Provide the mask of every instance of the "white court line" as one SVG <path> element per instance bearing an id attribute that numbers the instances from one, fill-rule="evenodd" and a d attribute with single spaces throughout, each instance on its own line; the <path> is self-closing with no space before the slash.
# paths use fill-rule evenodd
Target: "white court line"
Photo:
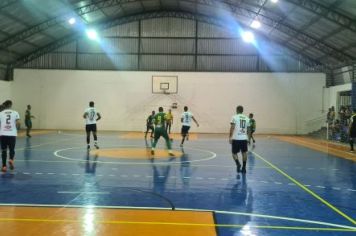
<path id="1" fill-rule="evenodd" d="M 203 209 L 181 208 L 176 208 L 175 211 L 183 211 L 206 212 L 213 212 L 219 214 L 247 216 L 259 218 L 263 218 L 288 221 L 312 224 L 321 225 L 325 226 L 338 227 L 346 229 L 356 230 L 356 227 L 345 225 L 331 223 L 320 221 L 310 220 L 297 218 L 278 216 L 268 215 L 253 213 L 237 212 L 229 211 L 225 211 L 210 209 Z M 12 206 L 25 207 L 47 207 L 74 208 L 97 209 L 128 209 L 128 210 L 132 209 L 153 210 L 168 210 L 172 211 L 172 208 L 154 207 L 142 207 L 120 206 L 116 206 L 96 205 L 98 206 L 90 205 L 69 205 L 47 204 L 6 204 L 0 203 L 0 206 L 7 206 L 14 207 Z"/>
<path id="2" fill-rule="evenodd" d="M 171 164 L 175 164 L 190 163 L 206 161 L 216 158 L 217 154 L 211 151 L 207 150 L 200 149 L 194 148 L 186 148 L 184 149 L 200 151 L 204 153 L 204 152 L 210 154 L 210 156 L 201 159 L 188 161 L 182 161 L 170 162 L 164 161 L 166 162 L 155 161 L 155 164 L 165 164 L 163 165 Z M 71 147 L 63 149 L 56 150 L 53 154 L 57 157 L 68 160 L 80 162 L 88 162 L 85 160 L 80 160 L 60 155 L 59 153 L 64 151 L 76 149 L 83 149 L 82 145 L 79 147 Z M 97 163 L 125 165 L 126 164 L 133 164 L 133 162 L 118 161 L 114 162 L 106 161 L 100 161 L 96 160 L 98 161 L 92 161 L 96 163 Z M 144 148 L 144 147 L 136 145 L 125 145 L 121 146 L 119 145 L 113 148 L 105 148 L 107 149 L 126 148 L 135 147 Z M 152 165 L 152 163 L 146 162 L 134 162 L 135 165 Z"/>

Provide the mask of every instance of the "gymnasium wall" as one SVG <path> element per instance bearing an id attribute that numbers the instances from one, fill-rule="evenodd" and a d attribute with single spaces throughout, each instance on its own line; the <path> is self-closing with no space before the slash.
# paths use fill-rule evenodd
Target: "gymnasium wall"
<path id="1" fill-rule="evenodd" d="M 11 84 L 13 82 L 4 81 L 0 81 L 0 103 L 1 103 L 8 99 L 11 99 L 11 90 L 10 92 Z"/>
<path id="2" fill-rule="evenodd" d="M 305 122 L 319 116 L 322 109 L 322 88 L 325 84 L 325 75 L 316 73 L 209 73 L 145 72 L 92 71 L 40 70 L 15 69 L 14 79 L 11 89 L 16 108 L 23 115 L 27 104 L 31 104 L 36 118 L 33 122 L 34 128 L 47 129 L 83 129 L 84 125 L 82 115 L 90 100 L 95 101 L 97 109 L 101 112 L 103 118 L 98 127 L 102 130 L 141 131 L 145 130 L 145 119 L 152 110 L 157 110 L 158 106 L 162 106 L 167 110 L 174 102 L 178 102 L 178 109 L 173 110 L 175 120 L 173 128 L 177 133 L 181 127 L 178 120 L 184 105 L 188 106 L 201 125 L 198 129 L 194 124 L 192 132 L 226 133 L 229 129 L 229 123 L 237 105 L 242 104 L 245 108 L 245 113 L 253 112 L 257 121 L 258 133 L 281 133 L 298 134 L 307 132 Z M 178 75 L 178 95 L 151 94 L 151 75 Z"/>

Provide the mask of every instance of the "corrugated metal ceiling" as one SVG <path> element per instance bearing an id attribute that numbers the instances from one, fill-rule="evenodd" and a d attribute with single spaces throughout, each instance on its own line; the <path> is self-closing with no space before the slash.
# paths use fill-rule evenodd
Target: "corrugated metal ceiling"
<path id="1" fill-rule="evenodd" d="M 234 21 L 238 24 L 249 25 L 255 18 L 263 24 L 261 28 L 257 30 L 276 42 L 290 49 L 322 64 L 328 64 L 343 63 L 355 60 L 356 47 L 355 43 L 356 33 L 356 0 L 280 0 L 276 5 L 269 0 L 85 0 L 53 0 L 49 1 L 37 0 L 1 0 L 0 5 L 0 63 L 15 65 L 23 59 L 41 50 L 61 39 L 78 33 L 78 29 L 69 26 L 66 20 L 71 16 L 75 16 L 83 27 L 111 21 L 118 18 L 147 12 L 168 11 L 178 11 L 218 18 L 224 21 Z M 177 36 L 168 28 L 165 35 L 161 32 L 157 32 L 160 36 Z M 190 32 L 186 32 L 185 36 L 192 36 Z M 192 24 L 188 20 L 186 24 Z M 144 28 L 150 25 L 143 25 Z"/>

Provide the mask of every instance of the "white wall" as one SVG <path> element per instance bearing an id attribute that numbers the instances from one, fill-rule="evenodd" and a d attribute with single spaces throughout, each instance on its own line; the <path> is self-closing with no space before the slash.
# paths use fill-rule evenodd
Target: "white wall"
<path id="1" fill-rule="evenodd" d="M 224 133 L 228 132 L 230 119 L 234 113 L 237 105 L 242 104 L 245 108 L 245 113 L 253 112 L 257 121 L 257 133 L 304 133 L 306 128 L 305 121 L 320 116 L 322 108 L 323 87 L 325 83 L 325 75 L 314 73 L 212 73 L 142 72 L 90 71 L 40 70 L 32 70 L 22 69 L 15 71 L 12 89 L 13 97 L 17 109 L 23 114 L 27 104 L 31 104 L 33 108 L 33 114 L 38 118 L 33 121 L 35 128 L 48 129 L 83 129 L 82 113 L 90 100 L 95 101 L 96 106 L 103 116 L 103 120 L 99 123 L 99 130 L 122 130 L 143 131 L 145 127 L 145 119 L 152 110 L 157 110 L 158 106 L 162 106 L 167 110 L 173 102 L 178 102 L 178 110 L 172 110 L 175 118 L 174 131 L 179 132 L 181 122 L 177 122 L 184 105 L 188 105 L 201 126 L 192 128 L 192 132 L 205 132 Z M 151 75 L 178 75 L 178 95 L 157 95 L 151 93 Z"/>
<path id="2" fill-rule="evenodd" d="M 11 86 L 12 82 L 4 81 L 0 81 L 0 103 L 4 102 L 4 101 L 12 98 L 11 93 Z"/>

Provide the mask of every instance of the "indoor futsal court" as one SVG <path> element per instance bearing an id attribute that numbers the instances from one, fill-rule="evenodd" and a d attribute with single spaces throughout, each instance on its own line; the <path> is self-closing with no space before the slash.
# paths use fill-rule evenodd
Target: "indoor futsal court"
<path id="1" fill-rule="evenodd" d="M 349 0 L 52 0 L 0 0 L 0 136 L 2 165 L 0 175 L 0 233 L 9 236 L 98 236 L 115 235 L 126 236 L 257 236 L 274 235 L 283 236 L 356 235 L 356 153 L 353 148 L 356 134 L 356 1 Z"/>

